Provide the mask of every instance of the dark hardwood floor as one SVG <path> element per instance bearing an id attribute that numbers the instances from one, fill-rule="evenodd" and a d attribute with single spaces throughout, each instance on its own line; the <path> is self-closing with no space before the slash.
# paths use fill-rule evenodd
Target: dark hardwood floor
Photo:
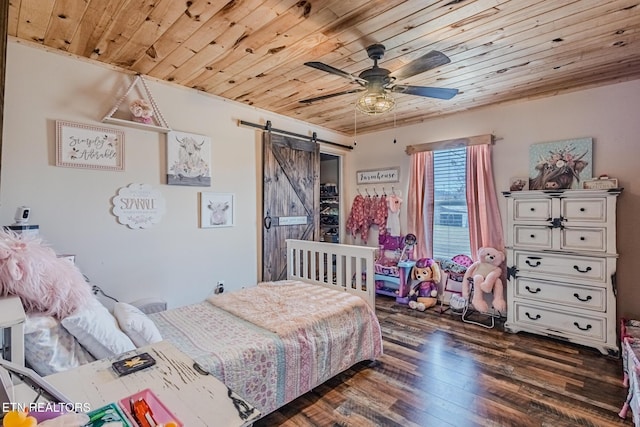
<path id="1" fill-rule="evenodd" d="M 460 316 L 448 312 L 441 315 L 435 307 L 420 313 L 395 303 L 394 298 L 378 297 L 376 311 L 382 327 L 385 354 L 376 361 L 359 364 L 255 423 L 256 427 L 271 426 L 453 426 L 457 427 L 478 426 L 632 426 L 631 413 L 622 421 L 617 414 L 627 395 L 622 385 L 622 360 L 601 355 L 596 350 L 526 333 L 513 334 L 504 332 L 501 321 L 492 330 L 461 322 Z"/>

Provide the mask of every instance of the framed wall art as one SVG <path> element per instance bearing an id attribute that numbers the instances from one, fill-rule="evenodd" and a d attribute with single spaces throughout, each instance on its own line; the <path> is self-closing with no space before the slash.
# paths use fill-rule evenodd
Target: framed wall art
<path id="1" fill-rule="evenodd" d="M 112 200 L 112 213 L 118 218 L 118 222 L 133 229 L 139 229 L 148 228 L 159 223 L 166 210 L 166 203 L 164 198 L 160 191 L 155 189 L 149 184 L 132 183 L 128 186 L 119 189 L 117 194 Z"/>
<path id="2" fill-rule="evenodd" d="M 234 225 L 235 208 L 234 203 L 234 194 L 228 193 L 222 193 L 202 192 L 200 199 L 200 228 L 207 228 L 230 227 Z"/>
<path id="3" fill-rule="evenodd" d="M 167 136 L 167 184 L 172 185 L 199 186 L 211 186 L 211 138 L 207 136 L 177 131 L 170 131 Z"/>
<path id="4" fill-rule="evenodd" d="M 535 190 L 576 189 L 581 188 L 584 181 L 592 178 L 592 138 L 582 138 L 560 141 L 534 144 L 530 146 L 529 167 L 529 190 Z"/>
<path id="5" fill-rule="evenodd" d="M 77 123 L 57 120 L 56 125 L 56 166 L 119 171 L 124 170 L 124 132 L 120 130 Z"/>
<path id="6" fill-rule="evenodd" d="M 400 171 L 400 167 L 388 167 L 384 168 L 356 171 L 357 184 L 365 184 L 384 183 L 399 182 L 400 178 L 399 175 Z"/>

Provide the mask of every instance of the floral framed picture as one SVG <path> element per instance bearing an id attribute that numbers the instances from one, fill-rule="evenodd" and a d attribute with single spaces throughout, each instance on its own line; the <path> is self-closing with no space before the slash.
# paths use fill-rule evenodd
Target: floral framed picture
<path id="1" fill-rule="evenodd" d="M 211 138 L 207 136 L 177 131 L 170 131 L 167 135 L 167 184 L 172 185 L 199 186 L 211 186 Z"/>
<path id="2" fill-rule="evenodd" d="M 120 130 L 65 121 L 56 120 L 56 166 L 103 170 L 120 171 L 124 170 L 124 132 Z"/>
<path id="3" fill-rule="evenodd" d="M 234 194 L 228 193 L 222 193 L 202 192 L 200 195 L 200 228 L 210 228 L 229 227 L 234 226 L 235 207 L 234 204 Z"/>
<path id="4" fill-rule="evenodd" d="M 581 188 L 584 181 L 592 178 L 592 155 L 593 143 L 592 138 L 581 138 L 568 140 L 534 144 L 530 146 L 529 165 L 529 190 L 536 190 L 575 189 Z"/>

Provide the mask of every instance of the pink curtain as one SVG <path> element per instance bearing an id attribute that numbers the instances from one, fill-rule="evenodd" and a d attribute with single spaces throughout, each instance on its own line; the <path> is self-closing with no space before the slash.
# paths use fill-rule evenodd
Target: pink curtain
<path id="1" fill-rule="evenodd" d="M 478 248 L 489 246 L 504 252 L 504 245 L 503 230 L 497 197 L 493 177 L 490 145 L 475 145 L 467 147 L 467 200 L 469 220 L 470 245 L 473 259 L 477 259 Z"/>
<path id="2" fill-rule="evenodd" d="M 411 159 L 411 170 L 409 180 L 409 190 L 407 208 L 407 215 L 408 233 L 416 234 L 417 240 L 414 257 L 417 259 L 422 258 L 432 258 L 433 212 L 434 199 L 433 192 L 433 153 L 428 151 L 412 154 Z"/>

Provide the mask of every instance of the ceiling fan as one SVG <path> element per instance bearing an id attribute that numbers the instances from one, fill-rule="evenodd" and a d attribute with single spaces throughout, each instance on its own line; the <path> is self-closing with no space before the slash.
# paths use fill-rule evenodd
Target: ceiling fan
<path id="1" fill-rule="evenodd" d="M 298 102 L 307 104 L 337 96 L 366 91 L 365 95 L 358 100 L 357 108 L 368 114 L 377 114 L 390 110 L 395 105 L 395 101 L 388 94 L 389 92 L 406 94 L 448 100 L 458 93 L 457 89 L 415 86 L 396 84 L 396 81 L 416 75 L 450 62 L 450 58 L 441 52 L 434 50 L 406 64 L 399 69 L 393 72 L 378 66 L 378 62 L 383 56 L 385 52 L 385 46 L 381 44 L 373 44 L 366 49 L 369 58 L 375 62 L 371 68 L 365 70 L 356 76 L 321 62 L 306 62 L 304 65 L 346 78 L 360 85 L 362 87 L 306 99 Z"/>

